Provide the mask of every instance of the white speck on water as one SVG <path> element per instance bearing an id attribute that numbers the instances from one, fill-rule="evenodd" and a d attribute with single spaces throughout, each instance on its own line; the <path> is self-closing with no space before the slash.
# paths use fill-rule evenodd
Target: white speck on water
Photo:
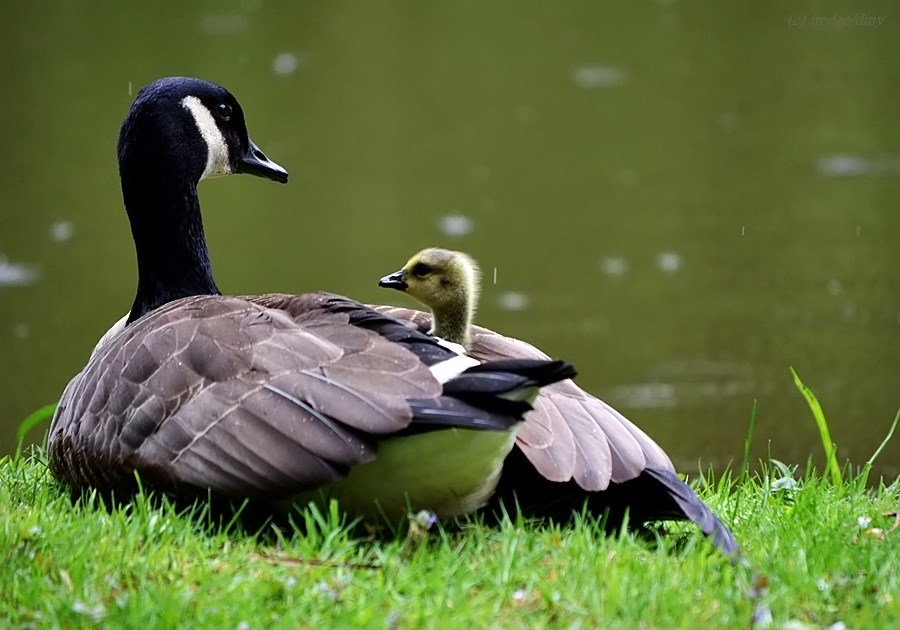
<path id="1" fill-rule="evenodd" d="M 622 277 L 628 272 L 628 263 L 624 258 L 618 257 L 606 257 L 600 261 L 600 269 L 606 276 L 617 279 Z"/>
<path id="2" fill-rule="evenodd" d="M 133 92 L 133 83 L 134 82 L 130 81 L 128 83 L 128 93 L 129 97 L 132 96 Z"/>
<path id="3" fill-rule="evenodd" d="M 0 255 L 0 286 L 28 286 L 34 284 L 40 275 L 38 269 L 32 266 L 19 263 L 9 262 L 5 256 Z"/>
<path id="4" fill-rule="evenodd" d="M 524 293 L 513 291 L 502 293 L 499 297 L 499 304 L 502 309 L 510 311 L 521 311 L 527 308 L 529 303 L 529 298 Z"/>
<path id="5" fill-rule="evenodd" d="M 473 231 L 473 222 L 470 218 L 460 214 L 451 214 L 442 217 L 439 221 L 438 226 L 439 230 L 444 234 L 448 236 L 464 236 Z"/>
<path id="6" fill-rule="evenodd" d="M 745 234 L 745 227 L 743 224 L 741 227 L 741 236 L 744 236 Z"/>
<path id="7" fill-rule="evenodd" d="M 675 386 L 671 384 L 658 382 L 642 383 L 622 385 L 614 388 L 610 394 L 610 398 L 617 401 L 621 405 L 640 409 L 657 408 L 671 408 L 676 406 Z"/>
<path id="8" fill-rule="evenodd" d="M 29 325 L 25 323 L 15 323 L 12 328 L 12 333 L 15 338 L 19 339 L 23 339 L 27 338 L 30 334 L 31 330 Z"/>
<path id="9" fill-rule="evenodd" d="M 480 183 L 484 183 L 490 180 L 492 175 L 490 170 L 488 166 L 481 164 L 483 165 L 477 165 L 472 168 L 471 175 L 473 181 Z"/>
<path id="10" fill-rule="evenodd" d="M 50 226 L 50 238 L 55 242 L 64 242 L 70 240 L 74 234 L 74 225 L 71 221 L 63 220 L 58 220 Z"/>
<path id="11" fill-rule="evenodd" d="M 242 10 L 247 13 L 256 13 L 261 9 L 263 4 L 263 0 L 241 0 L 240 5 Z"/>
<path id="12" fill-rule="evenodd" d="M 860 156 L 842 155 L 835 155 L 818 159 L 818 170 L 821 175 L 830 176 L 857 176 L 869 174 L 870 168 L 866 160 Z"/>
<path id="13" fill-rule="evenodd" d="M 739 128 L 739 118 L 736 112 L 724 112 L 719 114 L 718 119 L 718 125 L 721 131 L 728 133 L 733 133 Z"/>
<path id="14" fill-rule="evenodd" d="M 852 322 L 858 320 L 858 311 L 856 305 L 852 302 L 848 302 L 843 305 L 841 311 L 840 316 L 843 321 L 848 322 Z"/>
<path id="15" fill-rule="evenodd" d="M 626 81 L 626 72 L 623 68 L 597 65 L 583 65 L 572 70 L 571 79 L 576 88 L 589 89 L 616 87 L 623 85 Z"/>
<path id="16" fill-rule="evenodd" d="M 826 291 L 829 295 L 836 296 L 840 294 L 842 290 L 842 285 L 839 279 L 835 278 L 831 278 L 827 283 Z"/>
<path id="17" fill-rule="evenodd" d="M 514 115 L 517 121 L 522 124 L 528 126 L 533 125 L 537 120 L 537 111 L 533 106 L 526 104 L 516 106 Z"/>
<path id="18" fill-rule="evenodd" d="M 856 238 L 859 238 L 861 234 L 861 226 L 857 225 L 856 228 Z"/>
<path id="19" fill-rule="evenodd" d="M 853 177 L 876 176 L 900 176 L 900 158 L 889 156 L 868 157 L 848 154 L 837 154 L 821 157 L 817 161 L 817 170 L 820 175 L 828 177 Z"/>
<path id="20" fill-rule="evenodd" d="M 285 76 L 292 74 L 301 66 L 301 58 L 296 54 L 292 52 L 284 52 L 277 55 L 274 60 L 272 66 L 273 71 L 276 75 Z"/>
<path id="21" fill-rule="evenodd" d="M 246 30 L 249 24 L 248 16 L 238 13 L 227 13 L 223 14 L 207 14 L 203 16 L 200 21 L 200 29 L 208 34 L 230 35 L 239 34 Z"/>
<path id="22" fill-rule="evenodd" d="M 612 180 L 617 184 L 624 187 L 633 187 L 640 183 L 640 179 L 638 173 L 631 169 L 624 168 L 615 170 L 612 174 Z"/>
<path id="23" fill-rule="evenodd" d="M 670 11 L 664 11 L 659 14 L 658 21 L 661 28 L 667 32 L 675 32 L 681 29 L 681 22 L 676 14 Z"/>
<path id="24" fill-rule="evenodd" d="M 660 270 L 668 275 L 673 275 L 680 269 L 682 258 L 677 252 L 661 252 L 657 257 L 657 265 Z"/>

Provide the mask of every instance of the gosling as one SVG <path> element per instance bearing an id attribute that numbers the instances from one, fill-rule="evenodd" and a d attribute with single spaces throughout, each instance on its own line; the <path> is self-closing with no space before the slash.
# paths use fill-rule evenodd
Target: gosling
<path id="1" fill-rule="evenodd" d="M 471 329 L 480 293 L 481 272 L 476 262 L 466 253 L 438 248 L 427 248 L 415 253 L 400 270 L 380 279 L 379 286 L 398 290 L 406 293 L 430 309 L 432 316 L 432 324 L 428 334 L 446 341 L 460 345 L 468 352 L 472 346 Z"/>

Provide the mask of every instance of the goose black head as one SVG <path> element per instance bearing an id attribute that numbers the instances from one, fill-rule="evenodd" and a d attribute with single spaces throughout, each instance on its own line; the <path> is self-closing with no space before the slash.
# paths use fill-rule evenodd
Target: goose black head
<path id="1" fill-rule="evenodd" d="M 282 167 L 267 158 L 249 138 L 242 109 L 235 98 L 221 86 L 198 79 L 171 77 L 155 81 L 139 92 L 121 127 L 118 146 L 119 167 L 123 196 L 134 239 L 138 265 L 138 290 L 128 323 L 167 302 L 183 297 L 220 293 L 213 279 L 202 222 L 196 184 L 204 178 L 235 173 L 246 173 L 285 183 L 289 175 Z"/>
<path id="2" fill-rule="evenodd" d="M 170 182 L 174 174 L 194 185 L 204 178 L 235 173 L 246 173 L 285 183 L 289 177 L 286 170 L 271 160 L 250 140 L 241 107 L 235 98 L 223 87 L 203 80 L 180 77 L 168 77 L 156 81 L 140 90 L 121 128 L 118 147 L 120 174 L 125 185 L 132 180 L 152 181 L 164 178 Z"/>

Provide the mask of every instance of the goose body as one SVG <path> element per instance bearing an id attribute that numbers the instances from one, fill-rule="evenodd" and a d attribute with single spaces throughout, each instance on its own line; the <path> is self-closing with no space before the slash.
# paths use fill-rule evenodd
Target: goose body
<path id="1" fill-rule="evenodd" d="M 201 178 L 243 172 L 285 183 L 288 173 L 269 159 L 249 140 L 240 104 L 222 87 L 196 79 L 166 78 L 140 91 L 122 127 L 118 149 L 123 195 L 136 247 L 139 281 L 132 309 L 97 345 L 85 368 L 66 386 L 50 428 L 47 452 L 52 473 L 75 489 L 94 488 L 126 496 L 137 488 L 136 472 L 145 487 L 188 496 L 218 496 L 265 501 L 277 508 L 337 497 L 346 508 L 364 516 L 400 517 L 409 509 L 430 509 L 442 516 L 457 516 L 481 507 L 492 494 L 523 418 L 540 387 L 573 376 L 571 365 L 560 361 L 508 360 L 487 363 L 463 356 L 401 322 L 345 297 L 327 293 L 221 296 L 211 274 L 196 188 Z"/>
<path id="2" fill-rule="evenodd" d="M 567 518 L 587 505 L 596 515 L 608 514 L 611 522 L 621 521 L 627 509 L 631 522 L 671 519 L 692 520 L 727 554 L 738 553 L 738 546 L 731 532 L 677 475 L 670 459 L 649 436 L 607 404 L 577 386 L 571 379 L 543 388 L 516 439 L 516 447 L 507 458 L 493 502 L 519 506 L 527 515 Z M 480 273 L 474 260 L 465 253 L 430 247 L 413 255 L 401 269 L 381 278 L 378 285 L 406 293 L 428 307 L 432 314 L 396 307 L 376 307 L 380 312 L 408 322 L 412 327 L 465 346 L 471 356 L 477 360 L 524 359 L 547 359 L 547 355 L 532 345 L 471 323 L 477 305 Z"/>

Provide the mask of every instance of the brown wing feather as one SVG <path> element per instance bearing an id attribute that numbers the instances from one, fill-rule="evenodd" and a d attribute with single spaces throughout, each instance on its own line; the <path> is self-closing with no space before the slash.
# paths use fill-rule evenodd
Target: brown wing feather
<path id="1" fill-rule="evenodd" d="M 416 355 L 372 332 L 348 325 L 345 314 L 323 312 L 315 295 L 261 296 L 252 300 L 204 295 L 170 303 L 134 323 L 100 350 L 66 388 L 50 430 L 49 457 L 53 472 L 76 487 L 97 486 L 122 490 L 132 489 L 134 469 L 158 487 L 262 498 L 281 498 L 341 477 L 349 467 L 373 459 L 375 437 L 405 428 L 413 418 L 407 398 L 437 398 L 443 389 Z"/>
<path id="2" fill-rule="evenodd" d="M 604 490 L 612 483 L 620 483 L 636 478 L 648 465 L 658 469 L 675 471 L 671 461 L 651 438 L 607 404 L 586 392 L 569 379 L 543 388 L 517 437 L 517 445 L 544 479 L 559 482 L 574 480 L 583 490 L 594 491 Z M 526 342 L 473 325 L 471 355 L 481 361 L 513 358 L 548 358 L 546 354 Z M 385 306 L 375 308 L 422 330 L 430 327 L 430 315 L 416 310 Z"/>

